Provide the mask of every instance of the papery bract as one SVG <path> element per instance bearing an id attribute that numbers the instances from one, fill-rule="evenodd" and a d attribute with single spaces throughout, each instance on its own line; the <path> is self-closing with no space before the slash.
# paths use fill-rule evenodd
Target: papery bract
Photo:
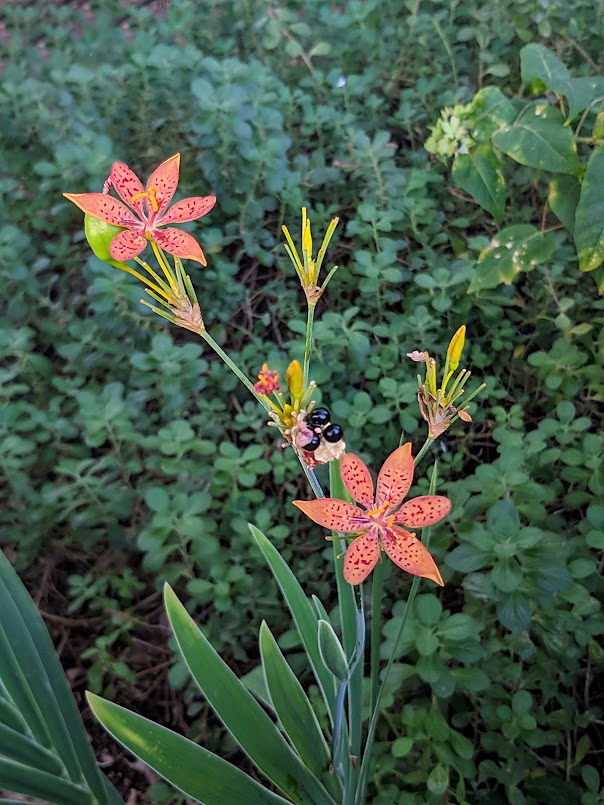
<path id="1" fill-rule="evenodd" d="M 386 460 L 379 473 L 375 498 L 373 481 L 366 465 L 358 456 L 348 453 L 342 457 L 340 470 L 343 483 L 353 500 L 365 507 L 365 511 L 352 503 L 333 498 L 293 502 L 297 507 L 318 524 L 337 532 L 360 534 L 350 544 L 345 554 L 343 574 L 346 581 L 354 585 L 361 583 L 371 572 L 379 560 L 382 548 L 395 564 L 410 573 L 430 579 L 442 586 L 443 580 L 429 552 L 414 534 L 401 527 L 422 528 L 437 523 L 449 513 L 452 504 L 446 497 L 431 495 L 416 497 L 400 506 L 412 483 L 414 468 L 410 442 L 396 449 Z"/>
<path id="2" fill-rule="evenodd" d="M 194 237 L 183 231 L 172 227 L 159 229 L 169 223 L 182 223 L 194 220 L 208 213 L 216 202 L 215 196 L 190 197 L 169 206 L 179 181 L 180 154 L 175 154 L 155 168 L 144 189 L 140 180 L 126 164 L 121 162 L 114 162 L 103 193 L 62 194 L 87 214 L 122 229 L 112 240 L 108 251 L 112 259 L 122 261 L 138 256 L 144 249 L 149 238 L 163 250 L 175 256 L 196 261 L 206 266 L 206 260 L 200 245 Z M 112 185 L 125 204 L 107 193 Z"/>

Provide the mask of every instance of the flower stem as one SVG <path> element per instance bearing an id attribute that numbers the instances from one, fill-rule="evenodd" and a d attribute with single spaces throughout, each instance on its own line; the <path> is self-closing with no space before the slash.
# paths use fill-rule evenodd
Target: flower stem
<path id="1" fill-rule="evenodd" d="M 318 480 L 313 470 L 309 468 L 302 458 L 302 457 L 297 454 L 297 455 L 302 468 L 313 491 L 317 499 L 325 498 L 325 496 Z"/>
<path id="2" fill-rule="evenodd" d="M 308 305 L 306 334 L 303 374 L 304 387 L 307 388 L 309 381 L 309 369 L 312 340 L 312 335 L 314 319 L 315 305 L 310 303 Z"/>
<path id="3" fill-rule="evenodd" d="M 387 680 L 402 636 L 421 580 L 420 576 L 415 576 L 412 583 L 399 628 L 372 710 L 359 776 L 359 782 L 355 799 L 354 805 L 362 805 L 365 799 L 365 793 L 368 781 L 369 766 L 377 722 L 380 714 L 380 704 Z M 437 476 L 437 464 L 435 460 L 430 483 L 429 494 L 434 494 Z M 427 546 L 429 542 L 431 527 L 427 527 L 423 534 L 423 543 Z M 418 456 L 422 453 L 423 449 Z"/>
<path id="4" fill-rule="evenodd" d="M 373 571 L 370 641 L 370 712 L 372 712 L 377 698 L 379 681 L 379 671 L 380 661 L 379 656 L 381 629 L 382 605 L 383 591 L 384 563 L 380 560 Z"/>
<path id="5" fill-rule="evenodd" d="M 262 406 L 266 411 L 270 411 L 271 407 L 268 401 L 263 399 L 256 391 L 252 383 L 213 338 L 204 329 L 198 333 L 218 355 Z"/>
<path id="6" fill-rule="evenodd" d="M 426 440 L 417 454 L 414 459 L 414 467 L 416 467 L 422 459 L 434 441 L 434 440 L 431 436 L 427 436 Z"/>

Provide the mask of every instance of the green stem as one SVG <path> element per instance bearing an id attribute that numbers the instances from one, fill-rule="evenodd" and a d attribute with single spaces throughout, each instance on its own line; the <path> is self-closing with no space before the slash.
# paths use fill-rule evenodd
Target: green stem
<path id="1" fill-rule="evenodd" d="M 417 454 L 414 459 L 414 467 L 416 467 L 422 459 L 429 449 L 432 444 L 433 444 L 434 440 L 431 436 L 427 436 L 426 440 Z"/>
<path id="2" fill-rule="evenodd" d="M 256 392 L 254 386 L 227 354 L 211 336 L 204 329 L 198 333 L 218 355 L 262 406 L 267 411 L 272 410 L 269 402 Z"/>
<path id="3" fill-rule="evenodd" d="M 372 712 L 376 702 L 378 693 L 380 660 L 379 656 L 381 632 L 381 624 L 383 589 L 384 563 L 379 561 L 374 570 L 372 580 L 372 596 L 371 619 L 370 642 L 370 712 Z"/>
<path id="4" fill-rule="evenodd" d="M 325 496 L 313 470 L 310 469 L 304 461 L 301 456 L 296 453 L 302 468 L 313 491 L 317 499 L 325 498 Z"/>
<path id="5" fill-rule="evenodd" d="M 375 703 L 373 707 L 359 775 L 359 783 L 354 805 L 363 805 L 368 781 L 369 767 L 377 723 L 379 717 L 381 700 L 394 659 L 410 613 L 413 607 L 414 600 L 421 580 L 420 576 L 415 576 L 412 583 L 399 628 L 376 698 Z M 437 463 L 435 460 L 428 494 L 434 494 L 436 486 L 437 470 Z M 423 540 L 424 545 L 428 547 L 431 527 L 427 527 L 424 531 Z M 426 447 L 427 441 L 417 457 L 421 455 Z"/>
<path id="6" fill-rule="evenodd" d="M 309 369 L 312 339 L 313 324 L 314 320 L 315 305 L 310 303 L 308 305 L 305 350 L 304 358 L 303 375 L 304 388 L 308 388 L 309 378 Z"/>
<path id="7" fill-rule="evenodd" d="M 380 561 L 376 566 L 373 575 L 370 641 L 371 645 L 370 652 L 370 712 L 373 712 L 378 695 L 379 679 L 379 669 L 380 663 L 379 654 L 381 635 L 381 626 L 383 591 L 384 564 Z M 429 435 L 414 459 L 414 466 L 417 466 L 429 449 L 434 441 Z"/>

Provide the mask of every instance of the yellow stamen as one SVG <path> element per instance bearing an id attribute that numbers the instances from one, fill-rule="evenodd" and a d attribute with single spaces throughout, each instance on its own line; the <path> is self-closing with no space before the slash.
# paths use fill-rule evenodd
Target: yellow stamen
<path id="1" fill-rule="evenodd" d="M 158 211 L 159 207 L 156 197 L 157 189 L 155 186 L 151 186 L 147 191 L 143 191 L 139 193 L 132 196 L 131 201 L 134 202 L 142 198 L 148 198 L 151 204 L 153 211 L 156 212 Z"/>
<path id="2" fill-rule="evenodd" d="M 157 189 L 155 186 L 151 186 L 148 191 L 149 198 L 154 212 L 158 212 L 159 206 L 156 197 Z"/>
<path id="3" fill-rule="evenodd" d="M 387 501 L 380 507 L 372 510 L 368 510 L 367 513 L 370 516 L 378 516 L 382 514 L 386 511 L 390 504 L 390 503 L 391 502 Z"/>
<path id="4" fill-rule="evenodd" d="M 396 515 L 393 515 L 388 519 L 387 524 L 387 528 L 392 528 L 393 525 L 395 520 Z"/>

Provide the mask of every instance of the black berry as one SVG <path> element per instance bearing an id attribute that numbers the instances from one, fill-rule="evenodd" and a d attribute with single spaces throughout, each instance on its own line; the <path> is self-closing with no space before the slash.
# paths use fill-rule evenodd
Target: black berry
<path id="1" fill-rule="evenodd" d="M 333 423 L 326 427 L 322 434 L 326 441 L 331 443 L 335 443 L 342 439 L 343 435 L 343 430 L 341 426 L 337 424 Z"/>
<path id="2" fill-rule="evenodd" d="M 318 407 L 311 412 L 306 418 L 306 422 L 312 427 L 321 427 L 326 425 L 330 419 L 330 413 L 328 409 L 324 407 Z"/>
<path id="3" fill-rule="evenodd" d="M 314 434 L 311 440 L 308 444 L 304 445 L 303 448 L 306 451 L 312 452 L 316 450 L 319 446 L 320 442 L 320 437 L 318 434 Z"/>

